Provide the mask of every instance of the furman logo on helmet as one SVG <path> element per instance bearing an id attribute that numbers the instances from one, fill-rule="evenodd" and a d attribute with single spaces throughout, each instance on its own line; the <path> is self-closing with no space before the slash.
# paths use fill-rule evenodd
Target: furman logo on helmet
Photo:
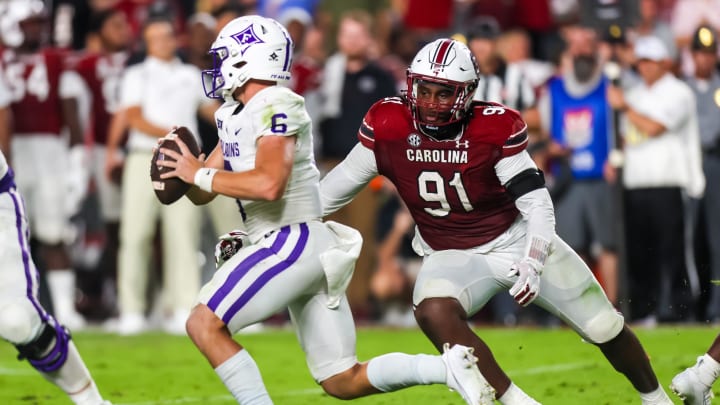
<path id="1" fill-rule="evenodd" d="M 231 36 L 231 38 L 235 39 L 240 45 L 247 45 L 256 43 L 260 43 L 264 42 L 254 33 L 252 26 L 248 26 L 246 29 Z"/>

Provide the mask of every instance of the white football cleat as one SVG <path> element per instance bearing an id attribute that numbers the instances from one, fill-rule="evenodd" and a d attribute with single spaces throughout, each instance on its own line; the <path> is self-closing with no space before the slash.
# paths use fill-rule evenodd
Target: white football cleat
<path id="1" fill-rule="evenodd" d="M 121 314 L 119 318 L 113 322 L 108 322 L 108 330 L 119 335 L 127 336 L 136 335 L 144 332 L 148 329 L 147 321 L 143 315 L 136 313 L 128 313 L 126 314 Z"/>
<path id="2" fill-rule="evenodd" d="M 447 386 L 461 395 L 468 405 L 493 405 L 495 397 L 495 391 L 481 374 L 476 363 L 478 359 L 473 354 L 473 348 L 468 347 L 456 344 L 451 349 L 448 343 L 444 343 L 442 358 L 447 368 Z"/>
<path id="3" fill-rule="evenodd" d="M 684 405 L 710 405 L 713 394 L 711 387 L 703 383 L 700 379 L 694 366 L 693 366 L 676 375 L 672 380 L 670 387 L 671 390 L 682 399 Z"/>

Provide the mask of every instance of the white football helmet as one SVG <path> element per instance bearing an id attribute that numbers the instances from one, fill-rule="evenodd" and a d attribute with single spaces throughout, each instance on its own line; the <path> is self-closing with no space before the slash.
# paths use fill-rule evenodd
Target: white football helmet
<path id="1" fill-rule="evenodd" d="M 4 0 L 0 2 L 0 38 L 5 45 L 14 48 L 19 47 L 25 41 L 25 36 L 20 26 L 21 22 L 32 17 L 42 17 L 46 16 L 46 9 L 43 0 Z"/>
<path id="2" fill-rule="evenodd" d="M 445 38 L 436 40 L 424 46 L 416 55 L 407 72 L 407 99 L 412 116 L 418 129 L 431 136 L 445 135 L 451 124 L 459 123 L 467 116 L 473 97 L 478 85 L 479 75 L 479 70 L 473 54 L 466 45 L 453 39 Z M 418 84 L 422 82 L 442 85 L 452 90 L 454 101 L 450 104 L 442 104 L 418 100 Z M 434 122 L 430 123 L 424 121 L 419 112 L 418 108 L 450 111 L 449 118 L 445 123 Z"/>
<path id="3" fill-rule="evenodd" d="M 284 83 L 290 80 L 291 76 L 290 69 L 292 61 L 293 44 L 287 31 L 281 24 L 272 19 L 259 16 L 243 16 L 233 20 L 222 29 L 217 38 L 211 46 L 210 52 L 214 57 L 213 69 L 203 71 L 203 82 L 206 95 L 212 98 L 224 98 L 232 101 L 233 92 L 251 79 L 274 81 L 278 83 Z"/>

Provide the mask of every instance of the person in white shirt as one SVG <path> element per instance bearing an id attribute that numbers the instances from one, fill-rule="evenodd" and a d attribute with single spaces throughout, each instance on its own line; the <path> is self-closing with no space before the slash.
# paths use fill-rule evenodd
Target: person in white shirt
<path id="1" fill-rule="evenodd" d="M 689 86 L 671 74 L 668 69 L 668 52 L 661 40 L 653 35 L 637 39 L 634 50 L 638 69 L 642 82 L 625 92 L 614 85 L 608 91 L 608 102 L 614 108 L 623 112 L 625 117 L 623 183 L 626 190 L 625 201 L 626 235 L 632 319 L 671 321 L 682 315 L 675 312 L 679 304 L 677 295 L 673 289 L 681 283 L 685 273 L 684 208 L 683 195 L 698 199 L 703 195 L 705 179 L 702 169 L 700 142 L 695 97 Z"/>
<path id="2" fill-rule="evenodd" d="M 201 90 L 200 71 L 192 65 L 183 63 L 176 57 L 177 43 L 171 22 L 162 19 L 150 21 L 144 28 L 143 34 L 147 49 L 147 58 L 141 63 L 128 68 L 122 80 L 120 104 L 129 126 L 128 152 L 122 178 L 122 203 L 118 268 L 118 302 L 120 318 L 115 330 L 121 334 L 136 334 L 147 328 L 146 316 L 146 295 L 151 257 L 157 221 L 161 220 L 163 283 L 164 303 L 170 313 L 163 327 L 169 333 L 184 334 L 184 323 L 191 309 L 201 281 L 198 253 L 200 244 L 201 214 L 188 200 L 184 199 L 167 206 L 161 204 L 155 196 L 150 182 L 148 163 L 157 140 L 170 132 L 173 126 L 185 126 L 197 135 L 196 112 L 212 123 L 217 104 L 205 98 Z"/>
<path id="3" fill-rule="evenodd" d="M 289 81 L 292 56 L 292 42 L 286 30 L 277 21 L 259 16 L 244 16 L 231 21 L 219 34 L 210 51 L 216 60 L 215 68 L 204 71 L 207 96 L 226 99 L 215 115 L 220 142 L 207 159 L 192 156 L 183 142 L 177 141 L 182 154 L 160 147 L 172 160 L 159 161 L 160 165 L 172 169 L 161 177 L 178 177 L 193 186 L 186 196 L 197 204 L 207 203 L 219 194 L 239 199 L 246 217 L 247 236 L 236 233 L 242 242 L 225 250 L 213 279 L 204 286 L 187 323 L 188 334 L 238 402 L 247 405 L 263 405 L 272 403 L 254 359 L 231 335 L 242 328 L 263 320 L 288 307 L 311 374 L 329 395 L 343 400 L 424 384 L 446 384 L 460 393 L 468 404 L 483 405 L 492 403 L 492 390 L 478 370 L 470 348 L 459 345 L 447 348 L 442 356 L 393 353 L 374 358 L 366 363 L 358 363 L 355 351 L 355 330 L 345 291 L 353 271 L 362 240 L 357 230 L 331 221 L 323 223 L 319 189 L 319 172 L 314 159 L 310 119 L 302 98 L 291 90 L 277 85 Z"/>

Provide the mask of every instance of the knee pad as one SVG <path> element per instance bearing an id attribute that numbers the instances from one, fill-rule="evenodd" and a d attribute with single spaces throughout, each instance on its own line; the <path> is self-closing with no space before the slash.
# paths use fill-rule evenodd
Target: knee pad
<path id="1" fill-rule="evenodd" d="M 43 323 L 38 312 L 30 301 L 26 299 L 18 299 L 5 302 L 0 302 L 0 337 L 16 345 L 20 344 L 24 344 L 33 340 L 39 335 Z"/>
<path id="2" fill-rule="evenodd" d="M 42 330 L 37 338 L 29 343 L 22 345 L 15 345 L 19 353 L 18 360 L 27 359 L 34 368 L 42 372 L 49 373 L 57 370 L 65 363 L 68 353 L 68 347 L 71 337 L 66 328 L 50 317 L 47 323 L 44 323 Z"/>
<path id="3" fill-rule="evenodd" d="M 581 332 L 587 340 L 593 343 L 598 344 L 606 343 L 616 337 L 622 330 L 624 326 L 624 318 L 620 313 L 611 308 L 603 310 L 585 324 Z"/>

